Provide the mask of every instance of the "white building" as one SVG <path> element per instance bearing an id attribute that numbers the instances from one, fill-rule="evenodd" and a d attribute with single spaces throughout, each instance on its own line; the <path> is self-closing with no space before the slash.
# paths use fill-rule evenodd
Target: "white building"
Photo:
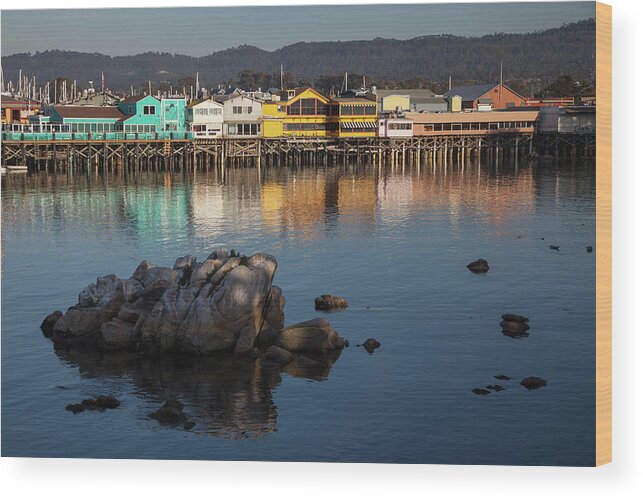
<path id="1" fill-rule="evenodd" d="M 224 111 L 224 105 L 218 102 L 211 100 L 203 100 L 198 102 L 188 105 L 186 114 L 187 124 L 187 131 L 193 133 L 195 137 L 221 137 L 223 133 Z"/>
<path id="2" fill-rule="evenodd" d="M 398 117 L 394 117 L 390 118 L 380 118 L 378 121 L 378 136 L 384 138 L 412 138 L 413 134 L 413 121 L 410 119 Z"/>
<path id="3" fill-rule="evenodd" d="M 261 137 L 262 103 L 258 100 L 243 94 L 230 97 L 223 101 L 223 110 L 224 124 L 223 133 L 224 137 Z"/>

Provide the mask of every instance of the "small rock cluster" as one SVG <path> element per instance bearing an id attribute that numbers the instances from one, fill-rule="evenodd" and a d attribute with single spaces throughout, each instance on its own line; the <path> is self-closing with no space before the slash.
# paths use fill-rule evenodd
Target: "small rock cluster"
<path id="1" fill-rule="evenodd" d="M 104 396 L 100 395 L 95 399 L 85 399 L 80 403 L 68 404 L 65 409 L 75 414 L 88 410 L 96 410 L 103 411 L 106 409 L 114 409 L 120 407 L 120 401 L 114 397 L 110 396 Z"/>
<path id="2" fill-rule="evenodd" d="M 187 416 L 184 412 L 184 406 L 182 402 L 175 400 L 167 400 L 159 410 L 148 414 L 148 417 L 157 420 L 160 424 L 174 427 L 182 425 L 185 430 L 190 430 L 195 426 L 195 422 L 189 420 Z"/>
<path id="3" fill-rule="evenodd" d="M 348 307 L 348 302 L 344 299 L 340 297 L 327 294 L 323 294 L 315 299 L 315 309 L 323 311 L 329 311 L 337 309 L 344 309 Z"/>
<path id="4" fill-rule="evenodd" d="M 533 390 L 547 385 L 547 381 L 539 377 L 531 376 L 521 380 L 520 384 L 528 390 Z M 477 395 L 488 395 L 493 391 L 497 392 L 506 390 L 507 388 L 498 384 L 485 385 L 485 388 L 476 387 L 471 391 Z M 494 378 L 500 380 L 507 381 L 512 380 L 511 377 L 504 375 L 495 375 Z"/>

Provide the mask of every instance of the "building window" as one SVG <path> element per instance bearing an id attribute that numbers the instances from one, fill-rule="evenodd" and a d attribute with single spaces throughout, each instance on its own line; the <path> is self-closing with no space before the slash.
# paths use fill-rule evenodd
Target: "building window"
<path id="1" fill-rule="evenodd" d="M 252 114 L 253 108 L 252 106 L 248 106 L 247 108 L 247 112 L 248 114 Z"/>
<path id="2" fill-rule="evenodd" d="M 156 110 L 155 106 L 151 105 L 146 105 L 144 106 L 143 107 L 143 114 L 146 115 L 154 115 L 156 114 Z"/>
<path id="3" fill-rule="evenodd" d="M 242 114 L 242 106 L 234 106 L 233 109 L 233 114 Z"/>

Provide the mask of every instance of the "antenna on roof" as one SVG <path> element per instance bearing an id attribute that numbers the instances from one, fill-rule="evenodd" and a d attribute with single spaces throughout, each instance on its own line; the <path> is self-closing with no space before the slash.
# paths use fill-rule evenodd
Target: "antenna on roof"
<path id="1" fill-rule="evenodd" d="M 452 89 L 452 78 L 450 74 L 448 84 L 448 90 L 451 91 Z"/>
<path id="2" fill-rule="evenodd" d="M 345 75 L 345 79 L 343 87 L 343 91 L 346 92 L 348 91 L 348 72 L 346 72 Z"/>
<path id="3" fill-rule="evenodd" d="M 502 96 L 503 82 L 503 62 L 501 59 L 500 64 L 500 90 L 499 94 L 500 98 Z"/>
<path id="4" fill-rule="evenodd" d="M 280 69 L 280 81 L 281 89 L 283 92 L 284 88 L 284 75 L 283 64 L 281 64 Z"/>

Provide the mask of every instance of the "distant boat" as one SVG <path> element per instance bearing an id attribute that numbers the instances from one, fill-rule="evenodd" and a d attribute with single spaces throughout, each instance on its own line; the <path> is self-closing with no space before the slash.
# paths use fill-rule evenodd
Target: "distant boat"
<path id="1" fill-rule="evenodd" d="M 28 167 L 25 165 L 6 165 L 4 169 L 9 172 L 24 172 L 28 171 Z"/>

